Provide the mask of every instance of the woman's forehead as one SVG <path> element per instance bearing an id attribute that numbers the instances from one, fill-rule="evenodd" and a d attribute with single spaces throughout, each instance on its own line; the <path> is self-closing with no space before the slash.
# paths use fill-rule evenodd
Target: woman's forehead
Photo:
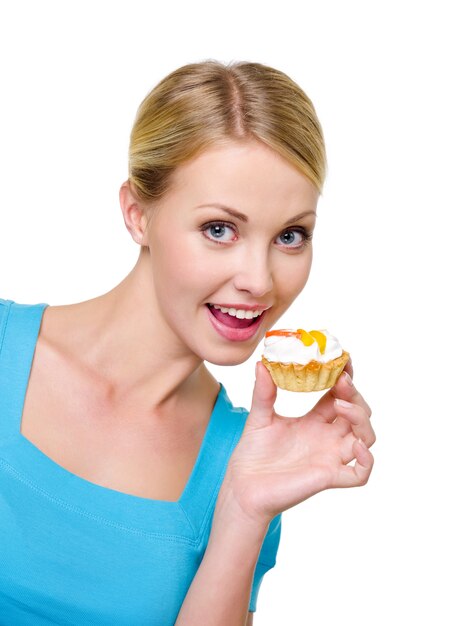
<path id="1" fill-rule="evenodd" d="M 275 151 L 259 142 L 235 142 L 223 145 L 212 146 L 202 152 L 194 158 L 178 167 L 174 173 L 174 190 L 183 193 L 190 193 L 196 196 L 198 204 L 216 202 L 230 205 L 255 196 L 269 199 L 274 198 L 284 203 L 290 200 L 310 205 L 318 196 L 315 186 L 295 167 Z"/>

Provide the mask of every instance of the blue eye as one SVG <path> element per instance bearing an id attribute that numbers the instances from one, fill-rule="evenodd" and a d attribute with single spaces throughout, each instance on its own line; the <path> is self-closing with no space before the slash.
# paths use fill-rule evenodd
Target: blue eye
<path id="1" fill-rule="evenodd" d="M 234 228 L 227 224 L 222 222 L 215 222 L 208 224 L 204 225 L 201 229 L 205 237 L 213 241 L 225 243 L 226 242 L 234 241 L 236 237 Z"/>
<path id="2" fill-rule="evenodd" d="M 299 230 L 289 229 L 284 231 L 280 234 L 276 240 L 276 242 L 288 247 L 293 248 L 299 248 L 306 244 L 312 237 L 304 230 Z"/>

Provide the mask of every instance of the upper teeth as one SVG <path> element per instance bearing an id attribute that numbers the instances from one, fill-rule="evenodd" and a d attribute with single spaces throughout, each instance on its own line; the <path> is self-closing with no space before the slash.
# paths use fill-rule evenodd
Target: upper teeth
<path id="1" fill-rule="evenodd" d="M 257 317 L 262 314 L 263 310 L 249 310 L 230 308 L 223 307 L 215 304 L 211 304 L 211 306 L 222 311 L 223 313 L 227 313 L 232 316 L 236 317 L 239 319 L 251 319 Z"/>

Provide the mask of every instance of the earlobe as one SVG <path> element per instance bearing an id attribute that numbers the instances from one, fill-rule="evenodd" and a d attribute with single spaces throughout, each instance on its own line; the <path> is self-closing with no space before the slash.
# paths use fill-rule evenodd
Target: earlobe
<path id="1" fill-rule="evenodd" d="M 142 246 L 148 246 L 146 233 L 147 223 L 147 218 L 146 213 L 141 204 L 132 191 L 130 181 L 126 180 L 121 186 L 119 193 L 120 203 L 123 216 L 126 227 L 135 242 Z"/>

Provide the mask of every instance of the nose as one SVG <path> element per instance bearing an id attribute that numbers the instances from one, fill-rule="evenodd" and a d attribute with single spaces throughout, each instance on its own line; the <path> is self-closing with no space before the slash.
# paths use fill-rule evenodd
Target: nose
<path id="1" fill-rule="evenodd" d="M 238 263 L 238 270 L 235 275 L 234 280 L 234 285 L 237 290 L 247 292 L 253 296 L 259 298 L 270 292 L 273 288 L 273 282 L 272 271 L 269 256 L 266 252 L 254 251 L 248 252 L 245 250 Z"/>

